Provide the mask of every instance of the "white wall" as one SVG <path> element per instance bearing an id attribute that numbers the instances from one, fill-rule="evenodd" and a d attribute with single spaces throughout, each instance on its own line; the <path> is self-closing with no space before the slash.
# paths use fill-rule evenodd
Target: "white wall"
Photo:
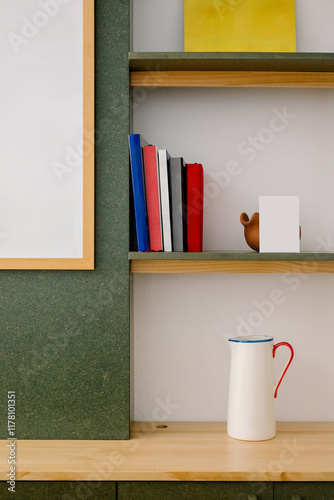
<path id="1" fill-rule="evenodd" d="M 135 419 L 206 420 L 226 420 L 229 360 L 228 337 L 245 332 L 273 335 L 276 342 L 287 341 L 295 347 L 295 358 L 280 388 L 276 406 L 278 420 L 334 420 L 334 364 L 332 360 L 334 341 L 332 306 L 334 279 L 333 275 L 284 275 L 134 275 L 135 373 Z M 334 209 L 333 196 L 334 174 L 334 89 L 138 89 L 134 94 L 134 130 L 161 148 L 167 148 L 172 156 L 183 156 L 187 162 L 202 162 L 205 170 L 206 200 L 204 226 L 204 250 L 247 250 L 238 216 L 245 210 L 249 215 L 258 210 L 258 195 L 300 195 L 302 235 L 301 251 L 313 251 L 321 247 L 324 251 L 334 251 Z M 160 0 L 134 0 L 134 51 L 183 51 L 183 0 L 171 0 L 167 3 Z M 334 1 L 298 0 L 296 4 L 297 46 L 299 51 L 334 51 L 334 32 L 329 28 L 334 12 Z M 227 164 L 231 161 L 238 163 L 238 174 L 228 179 L 226 175 Z M 278 375 L 288 355 L 282 348 L 276 359 Z M 281 290 L 282 301 L 279 305 L 270 304 L 272 291 Z M 252 137 L 257 138 L 258 150 L 249 146 Z M 269 131 L 273 123 L 280 123 L 279 130 Z M 260 312 L 261 304 L 267 306 L 269 313 Z M 273 119 L 282 115 L 286 116 L 278 121 Z"/>

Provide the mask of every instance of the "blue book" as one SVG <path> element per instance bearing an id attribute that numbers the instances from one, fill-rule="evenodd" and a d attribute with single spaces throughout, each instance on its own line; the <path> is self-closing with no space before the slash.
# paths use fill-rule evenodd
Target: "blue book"
<path id="1" fill-rule="evenodd" d="M 130 161 L 131 165 L 131 172 L 133 191 L 133 195 L 137 238 L 138 250 L 144 252 L 149 250 L 148 226 L 147 221 L 147 213 L 145 197 L 145 189 L 143 169 L 143 157 L 142 148 L 148 143 L 138 134 L 130 134 L 129 137 Z"/>

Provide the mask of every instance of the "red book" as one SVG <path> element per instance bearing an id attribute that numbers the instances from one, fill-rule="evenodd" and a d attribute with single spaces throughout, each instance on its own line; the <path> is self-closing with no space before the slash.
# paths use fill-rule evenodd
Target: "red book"
<path id="1" fill-rule="evenodd" d="M 203 247 L 203 195 L 204 181 L 203 168 L 202 164 L 194 163 L 196 164 L 186 164 L 186 178 L 187 192 L 186 196 L 187 202 L 187 237 L 188 251 L 193 252 L 201 252 Z"/>
<path id="2" fill-rule="evenodd" d="M 149 145 L 144 147 L 144 161 L 145 177 L 146 197 L 148 218 L 150 251 L 163 251 L 162 229 L 160 195 L 158 164 L 157 148 L 153 145 Z"/>

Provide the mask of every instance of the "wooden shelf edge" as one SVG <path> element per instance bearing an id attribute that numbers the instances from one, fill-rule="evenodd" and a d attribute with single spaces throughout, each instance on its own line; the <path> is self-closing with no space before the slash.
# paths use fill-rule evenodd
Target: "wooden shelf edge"
<path id="1" fill-rule="evenodd" d="M 218 471 L 214 472 L 205 472 L 197 471 L 192 473 L 186 470 L 175 473 L 166 471 L 160 473 L 150 471 L 130 472 L 126 471 L 104 472 L 98 472 L 91 470 L 87 472 L 72 472 L 67 473 L 61 468 L 56 471 L 47 471 L 42 473 L 29 471 L 25 472 L 18 472 L 16 476 L 16 481 L 80 481 L 84 482 L 115 481 L 192 481 L 204 481 L 225 482 L 229 481 L 246 482 L 260 481 L 265 482 L 330 482 L 334 481 L 334 473 L 324 473 L 310 472 L 306 475 L 298 472 L 286 473 L 283 478 L 281 473 L 251 472 L 231 472 L 227 473 Z M 5 474 L 0 474 L 0 481 L 7 481 Z"/>
<path id="2" fill-rule="evenodd" d="M 330 88 L 334 87 L 334 72 L 294 72 L 260 71 L 140 71 L 136 72 L 132 72 L 130 78 L 130 85 L 133 87 L 139 86 L 148 87 L 234 87 L 284 87 L 289 88 L 293 87 L 300 88 Z"/>
<path id="3" fill-rule="evenodd" d="M 182 274 L 217 273 L 334 273 L 334 261 L 319 261 L 315 260 L 295 261 L 288 261 L 278 260 L 274 261 L 232 260 L 145 260 L 137 259 L 139 260 L 131 260 L 130 267 L 130 272 L 136 274 L 148 273 L 169 274 L 178 273 Z"/>
<path id="4" fill-rule="evenodd" d="M 94 270 L 94 256 L 93 251 L 86 251 L 87 256 L 80 258 L 0 258 L 0 270 L 77 270 Z"/>
<path id="5" fill-rule="evenodd" d="M 334 422 L 282 422 L 277 424 L 277 435 L 273 440 L 258 442 L 238 441 L 227 436 L 225 422 L 135 422 L 130 440 L 116 441 L 72 441 L 40 441 L 17 440 L 17 471 L 16 480 L 21 481 L 167 481 L 334 481 Z M 6 480 L 8 451 L 7 446 L 9 440 L 2 440 L 0 450 L 0 480 Z"/>

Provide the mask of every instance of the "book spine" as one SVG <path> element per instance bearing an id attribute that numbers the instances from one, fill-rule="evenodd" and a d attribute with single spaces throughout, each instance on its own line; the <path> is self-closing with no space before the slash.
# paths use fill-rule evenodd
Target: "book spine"
<path id="1" fill-rule="evenodd" d="M 131 166 L 131 171 L 135 217 L 138 251 L 148 251 L 149 247 L 147 217 L 143 171 L 143 162 L 142 155 L 141 138 L 139 134 L 130 134 L 129 137 L 130 162 Z"/>
<path id="2" fill-rule="evenodd" d="M 158 150 L 158 159 L 160 179 L 161 210 L 162 222 L 163 243 L 164 251 L 172 251 L 171 217 L 170 203 L 169 186 L 169 177 L 168 173 L 169 167 L 169 156 L 167 150 Z"/>
<path id="3" fill-rule="evenodd" d="M 148 218 L 150 249 L 152 251 L 163 251 L 161 214 L 160 195 L 159 174 L 159 170 L 157 152 L 157 146 L 149 145 L 144 147 L 144 165 L 145 171 L 146 193 Z"/>
<path id="4" fill-rule="evenodd" d="M 186 203 L 185 168 L 182 158 L 170 158 L 169 180 L 171 204 L 171 223 L 172 229 L 173 251 L 186 251 L 186 218 L 185 213 Z"/>
<path id="5" fill-rule="evenodd" d="M 188 252 L 201 252 L 203 248 L 203 192 L 204 182 L 203 169 L 202 164 L 186 164 L 187 186 L 187 236 Z"/>

